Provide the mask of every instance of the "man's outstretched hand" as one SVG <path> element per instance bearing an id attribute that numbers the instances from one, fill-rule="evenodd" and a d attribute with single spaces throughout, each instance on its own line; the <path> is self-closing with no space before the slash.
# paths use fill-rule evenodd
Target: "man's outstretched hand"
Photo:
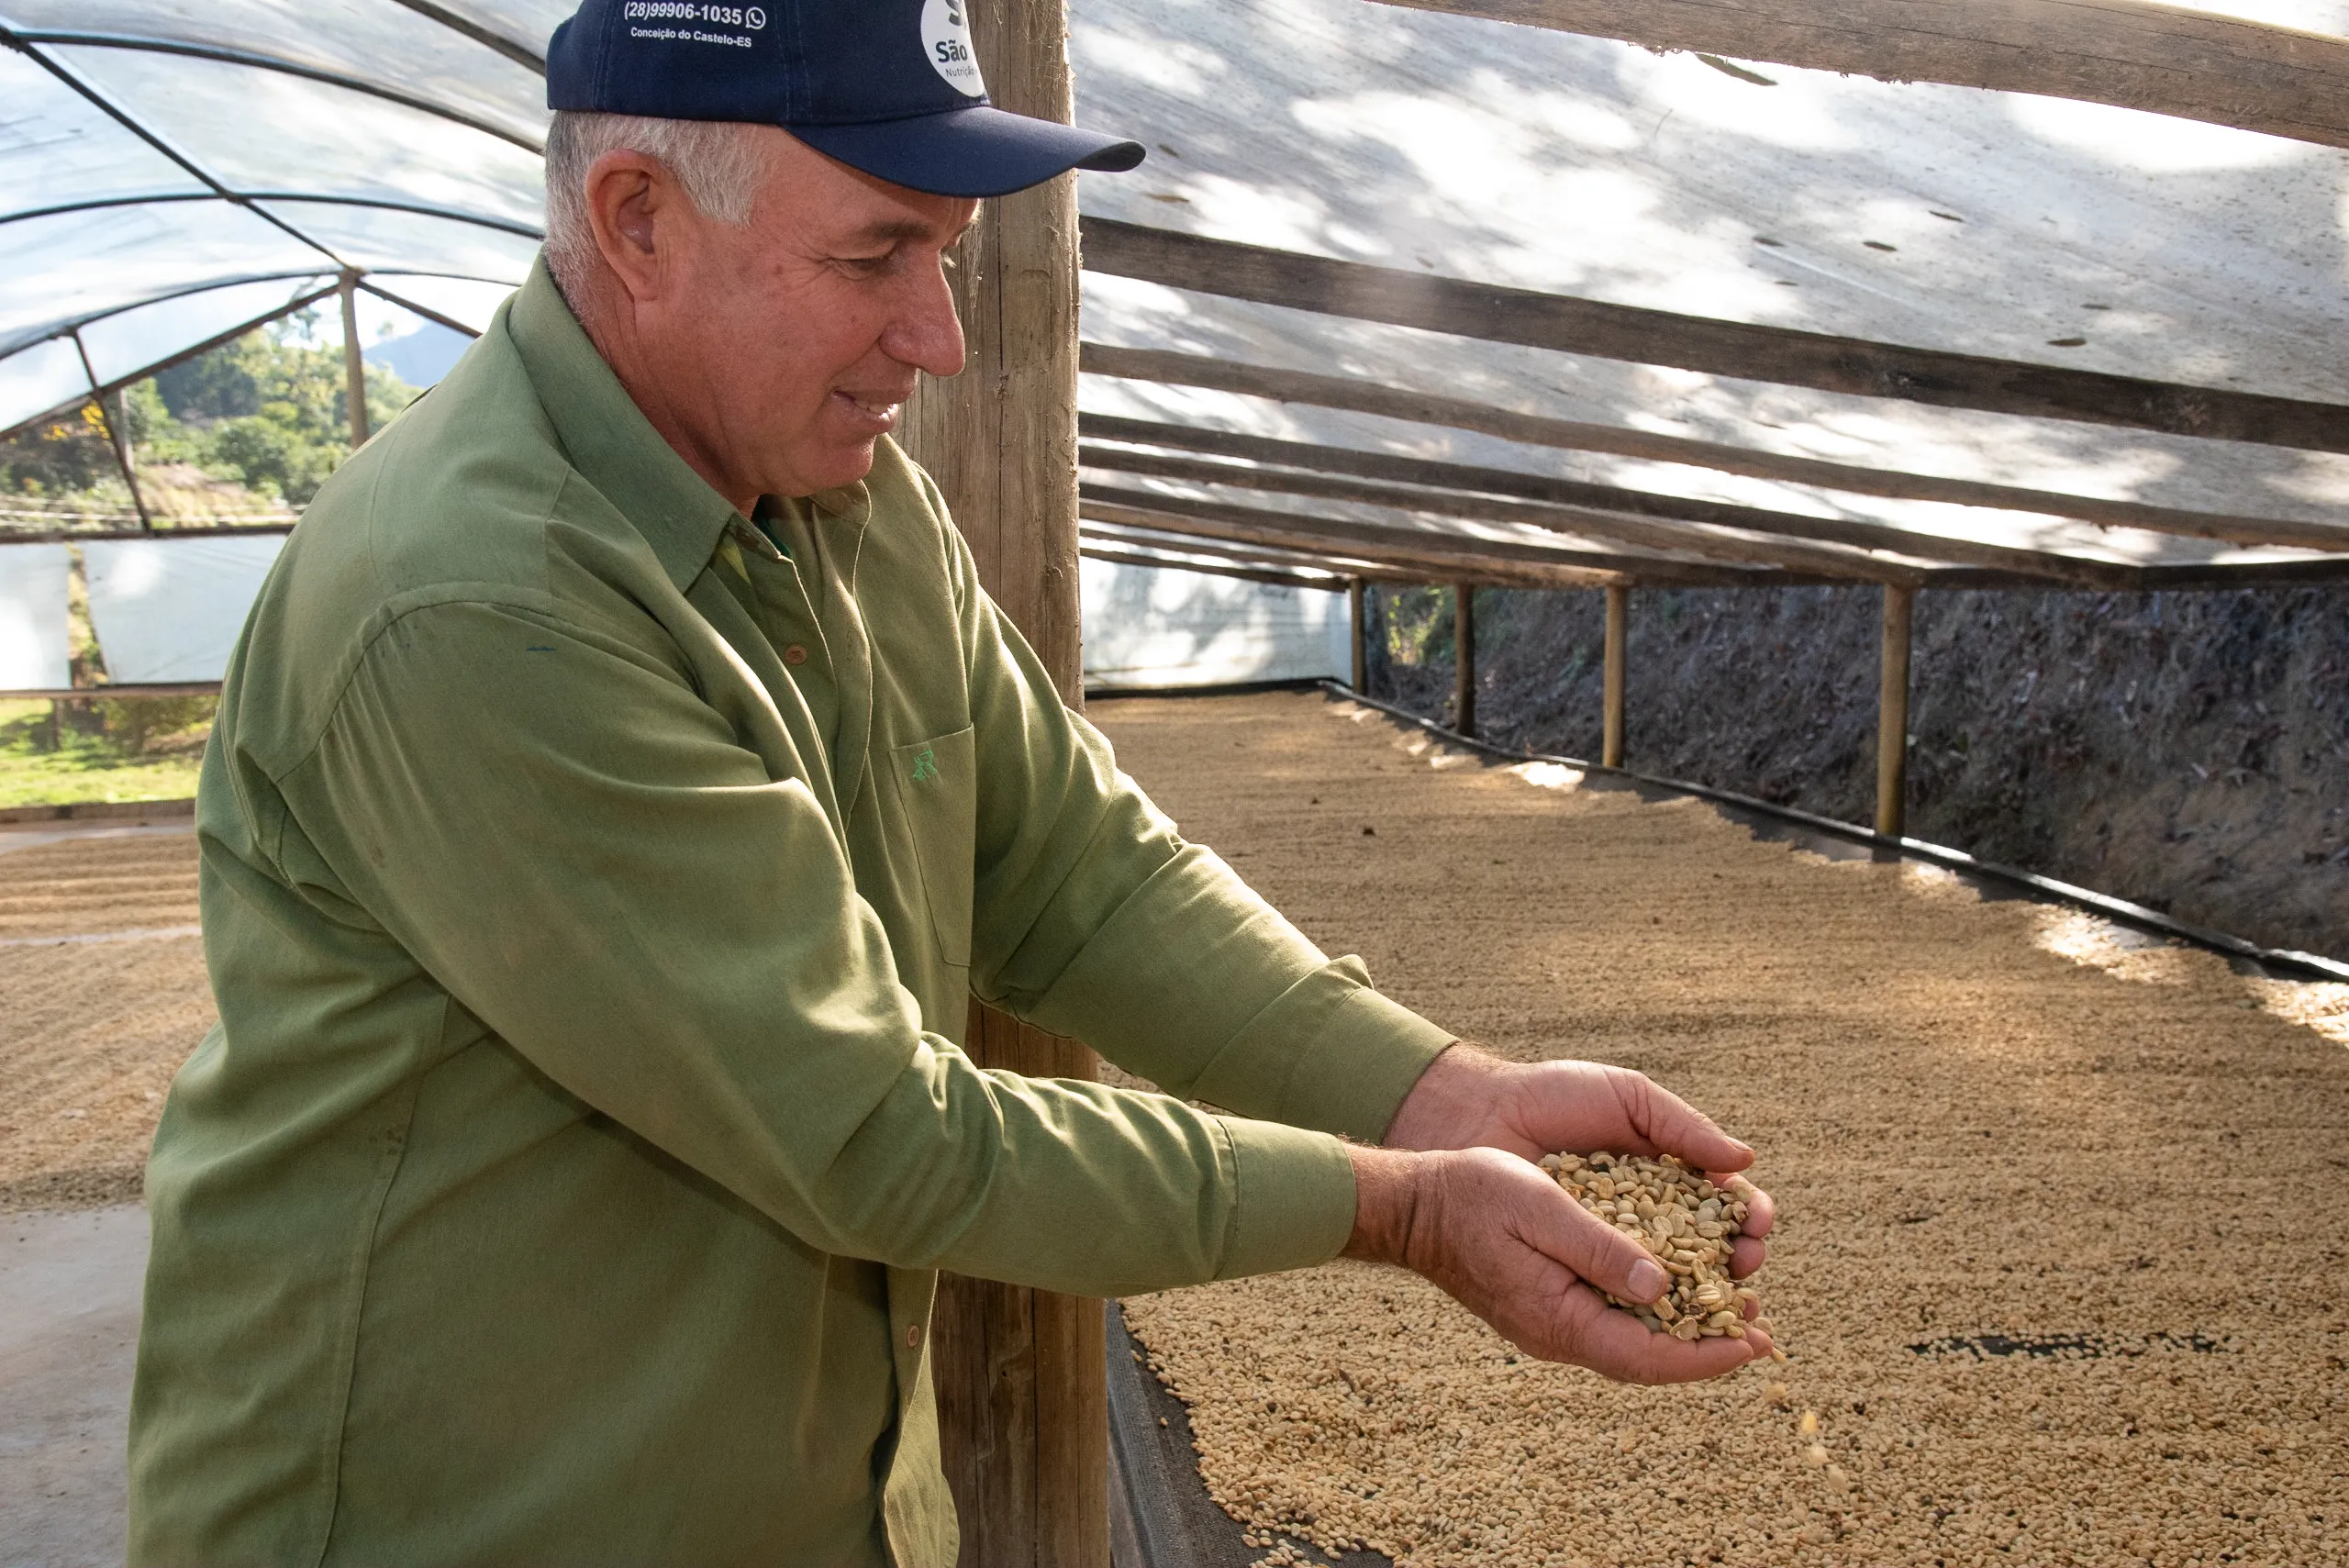
<path id="1" fill-rule="evenodd" d="M 1722 1176 L 1746 1170 L 1755 1158 L 1753 1148 L 1728 1135 L 1700 1112 L 1635 1071 L 1592 1062 L 1563 1060 L 1524 1064 L 1505 1062 L 1465 1044 L 1455 1044 L 1431 1064 L 1400 1106 L 1383 1142 L 1386 1148 L 1423 1151 L 1493 1148 L 1532 1160 L 1552 1152 L 1676 1155 L 1691 1169 Z M 1766 1254 L 1762 1240 L 1773 1225 L 1774 1207 L 1768 1194 L 1757 1191 L 1731 1256 L 1731 1273 L 1741 1279 L 1761 1267 Z"/>
<path id="2" fill-rule="evenodd" d="M 1401 1264 L 1427 1276 L 1530 1355 L 1580 1364 L 1618 1380 L 1655 1385 L 1716 1376 L 1770 1352 L 1766 1333 L 1686 1341 L 1654 1332 L 1602 1300 L 1602 1293 L 1645 1304 L 1663 1295 L 1668 1277 L 1643 1247 L 1574 1203 L 1533 1161 L 1553 1151 L 1674 1154 L 1693 1168 L 1723 1176 L 1749 1166 L 1754 1151 L 1638 1073 L 1586 1062 L 1508 1063 L 1457 1044 L 1431 1065 L 1399 1109 L 1382 1149 L 1351 1149 L 1357 1182 L 1357 1220 L 1346 1255 Z M 1772 1216 L 1768 1195 L 1756 1192 L 1731 1262 L 1741 1278 L 1760 1266 Z"/>

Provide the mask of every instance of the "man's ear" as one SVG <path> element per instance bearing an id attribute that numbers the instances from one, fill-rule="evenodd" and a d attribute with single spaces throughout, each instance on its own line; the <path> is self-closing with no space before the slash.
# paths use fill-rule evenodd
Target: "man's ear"
<path id="1" fill-rule="evenodd" d="M 630 150 L 604 153 L 591 164 L 584 180 L 585 206 L 599 252 L 624 289 L 640 303 L 658 296 L 662 291 L 664 273 L 675 260 L 670 253 L 676 242 L 675 221 L 685 197 L 667 169 L 656 160 Z"/>

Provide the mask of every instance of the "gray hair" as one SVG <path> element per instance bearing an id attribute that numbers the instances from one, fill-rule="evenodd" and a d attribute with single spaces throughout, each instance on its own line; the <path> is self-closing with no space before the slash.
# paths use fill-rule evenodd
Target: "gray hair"
<path id="1" fill-rule="evenodd" d="M 677 179 L 694 206 L 705 217 L 733 226 L 747 224 L 772 160 L 757 126 L 740 123 L 654 118 L 597 112 L 559 111 L 552 117 L 545 149 L 547 226 L 545 246 L 550 268 L 567 297 L 577 303 L 579 287 L 598 253 L 584 198 L 584 180 L 593 162 L 608 152 L 629 150 L 659 161 Z"/>

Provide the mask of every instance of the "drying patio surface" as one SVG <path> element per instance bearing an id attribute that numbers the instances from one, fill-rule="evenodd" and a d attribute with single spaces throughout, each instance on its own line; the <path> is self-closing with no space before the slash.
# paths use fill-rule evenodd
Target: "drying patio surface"
<path id="1" fill-rule="evenodd" d="M 138 1195 L 146 1153 L 170 1077 L 209 1028 L 215 1016 L 195 927 L 195 840 L 189 829 L 113 828 L 74 832 L 0 831 L 0 1211 L 119 1203 Z"/>
<path id="2" fill-rule="evenodd" d="M 1436 1291 L 1400 1273 L 1354 1264 L 1128 1300 L 1126 1318 L 1190 1411 L 1207 1483 L 1231 1511 L 1290 1538 L 1355 1542 L 1422 1564 L 2321 1562 L 2349 1555 L 2349 1314 L 2337 1284 L 2349 1247 L 2349 988 L 2253 980 L 2204 952 L 2141 942 L 2085 917 L 2026 902 L 1986 902 L 1949 874 L 1912 865 L 1829 860 L 1753 836 L 1696 801 L 1647 802 L 1554 768 L 1504 769 L 1446 754 L 1366 708 L 1281 694 L 1094 704 L 1125 765 L 1197 840 L 1212 845 L 1328 951 L 1361 952 L 1384 988 L 1448 1027 L 1516 1059 L 1579 1055 L 1636 1066 L 1704 1106 L 1763 1151 L 1756 1174 L 1782 1206 L 1764 1301 L 1794 1360 L 1702 1386 L 1639 1391 L 1522 1359 Z"/>
<path id="3" fill-rule="evenodd" d="M 1126 1317 L 1191 1413 L 1207 1482 L 1235 1513 L 1289 1537 L 1357 1540 L 1414 1563 L 2320 1563 L 2349 1556 L 2349 1317 L 2337 1284 L 2349 1252 L 2349 989 L 2254 980 L 2202 952 L 2135 941 L 2086 918 L 2025 902 L 1985 902 L 1950 875 L 1909 865 L 1830 861 L 1753 836 L 1696 802 L 1651 803 L 1555 769 L 1500 769 L 1442 752 L 1368 709 L 1285 695 L 1096 704 L 1130 772 L 1330 951 L 1361 951 L 1386 988 L 1449 1027 L 1520 1059 L 1567 1052 L 1639 1066 L 1756 1143 L 1783 1214 L 1765 1296 L 1793 1361 L 1700 1387 L 1635 1391 L 1520 1359 L 1436 1292 L 1398 1273 L 1351 1265 L 1130 1300 Z M 94 836 L 0 836 L 0 1207 L 100 1206 L 133 1195 L 162 1088 L 212 1019 L 193 909 L 194 840 L 187 833 L 115 828 Z"/>

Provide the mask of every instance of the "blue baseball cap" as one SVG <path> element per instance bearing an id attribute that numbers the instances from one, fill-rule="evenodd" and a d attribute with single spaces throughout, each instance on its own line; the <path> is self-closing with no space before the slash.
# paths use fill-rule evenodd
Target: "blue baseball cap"
<path id="1" fill-rule="evenodd" d="M 682 0 L 587 0 L 556 28 L 547 51 L 548 107 L 665 118 L 763 123 L 779 126 L 820 152 L 880 179 L 922 192 L 963 197 L 997 196 L 1041 183 L 1073 168 L 1115 172 L 1134 168 L 1146 155 L 1138 142 L 993 108 L 971 44 L 967 10 L 977 0 L 766 0 L 759 6 Z"/>

